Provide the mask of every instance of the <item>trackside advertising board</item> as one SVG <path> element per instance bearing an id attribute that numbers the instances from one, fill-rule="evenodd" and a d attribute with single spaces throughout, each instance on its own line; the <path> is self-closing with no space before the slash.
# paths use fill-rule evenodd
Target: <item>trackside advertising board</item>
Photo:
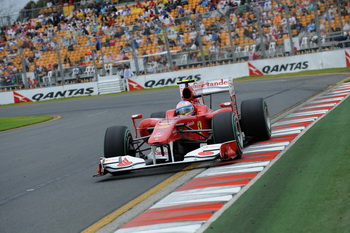
<path id="1" fill-rule="evenodd" d="M 337 50 L 318 53 L 313 53 L 288 57 L 282 57 L 270 59 L 245 62 L 240 63 L 209 67 L 156 74 L 145 75 L 133 77 L 127 80 L 127 87 L 129 91 L 162 87 L 176 85 L 177 81 L 194 78 L 204 84 L 206 88 L 222 88 L 223 85 L 226 85 L 228 80 L 246 76 L 269 75 L 298 72 L 308 70 L 314 70 L 330 68 L 350 67 L 350 49 Z M 42 88 L 5 92 L 0 93 L 0 105 L 15 103 L 47 100 L 77 96 L 92 95 L 98 95 L 99 93 L 97 81 L 89 83 L 75 84 L 63 86 Z"/>
<path id="2" fill-rule="evenodd" d="M 98 95 L 97 83 L 92 82 L 90 83 L 74 84 L 62 86 L 42 88 L 38 88 L 26 90 L 18 90 L 4 93 L 0 93 L 0 104 L 7 104 L 29 102 L 34 102 L 38 101 L 58 99 L 62 98 L 83 96 L 94 95 Z"/>
<path id="3" fill-rule="evenodd" d="M 289 57 L 281 57 L 270 59 L 252 61 L 235 64 L 230 64 L 221 66 L 211 67 L 189 70 L 185 70 L 174 72 L 149 75 L 134 77 L 128 80 L 128 90 L 135 90 L 176 85 L 176 82 L 184 79 L 195 78 L 200 81 L 209 82 L 215 81 L 222 79 L 226 80 L 230 78 L 237 78 L 246 76 L 269 75 L 287 73 L 291 73 L 309 70 L 314 70 L 330 68 L 350 67 L 350 51 L 342 50 L 333 51 L 318 53 L 313 53 Z"/>
<path id="4" fill-rule="evenodd" d="M 4 93 L 0 93 L 0 104 L 2 105 L 6 104 L 10 104 L 14 103 L 14 99 L 13 92 L 2 92 Z"/>
<path id="5" fill-rule="evenodd" d="M 182 70 L 174 72 L 146 75 L 135 77 L 130 78 L 128 81 L 128 90 L 132 91 L 133 90 L 156 88 L 168 86 L 174 86 L 179 81 L 193 78 L 204 83 L 213 80 L 244 77 L 242 76 L 248 76 L 247 63 L 240 63 L 236 64 L 231 64 L 218 66 L 187 70 Z"/>

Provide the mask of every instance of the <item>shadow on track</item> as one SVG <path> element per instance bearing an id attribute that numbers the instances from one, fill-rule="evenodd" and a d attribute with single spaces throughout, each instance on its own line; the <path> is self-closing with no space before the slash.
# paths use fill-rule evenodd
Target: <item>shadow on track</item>
<path id="1" fill-rule="evenodd" d="M 184 167 L 189 165 L 187 164 L 183 164 L 179 165 L 172 165 L 164 167 L 157 167 L 144 169 L 133 171 L 121 172 L 117 174 L 107 174 L 104 179 L 98 181 L 95 183 L 101 183 L 115 181 L 117 180 L 130 179 L 142 177 L 148 177 L 161 175 L 175 173 L 185 171 L 191 171 L 201 169 L 206 169 L 212 166 L 210 165 L 212 164 L 201 164 L 197 166 L 194 168 L 186 168 Z"/>

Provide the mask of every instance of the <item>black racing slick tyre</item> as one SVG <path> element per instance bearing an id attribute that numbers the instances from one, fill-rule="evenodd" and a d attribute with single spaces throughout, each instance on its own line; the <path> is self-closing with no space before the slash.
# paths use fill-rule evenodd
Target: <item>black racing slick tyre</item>
<path id="1" fill-rule="evenodd" d="M 150 118 L 165 118 L 166 116 L 166 112 L 165 111 L 161 111 L 159 112 L 155 112 L 151 114 Z"/>
<path id="2" fill-rule="evenodd" d="M 246 137 L 252 137 L 254 140 L 259 141 L 266 140 L 270 139 L 271 135 L 271 124 L 267 104 L 263 98 L 257 98 L 253 99 L 242 101 L 241 106 L 241 123 L 242 129 Z"/>
<path id="3" fill-rule="evenodd" d="M 107 128 L 107 129 L 105 133 L 104 144 L 104 157 L 107 158 L 118 156 L 122 156 L 126 155 L 135 156 L 135 151 L 133 147 L 133 139 L 131 134 L 129 130 L 126 126 L 114 126 Z"/>
<path id="4" fill-rule="evenodd" d="M 241 129 L 237 116 L 232 112 L 229 111 L 225 112 L 221 112 L 215 115 L 214 116 L 212 120 L 212 138 L 214 143 L 224 143 L 224 142 L 236 140 L 237 144 L 237 154 L 236 158 L 240 158 L 242 156 L 243 152 L 243 138 Z"/>

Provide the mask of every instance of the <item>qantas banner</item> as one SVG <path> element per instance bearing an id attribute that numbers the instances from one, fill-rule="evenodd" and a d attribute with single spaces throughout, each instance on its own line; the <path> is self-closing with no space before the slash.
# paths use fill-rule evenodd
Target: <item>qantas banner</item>
<path id="1" fill-rule="evenodd" d="M 0 104 L 8 104 L 15 103 L 32 102 L 56 99 L 62 98 L 83 96 L 92 95 L 98 95 L 97 83 L 93 82 L 89 82 L 91 83 L 74 84 L 62 86 L 42 88 L 38 88 L 25 90 L 20 90 L 2 93 L 0 95 Z"/>
<path id="2" fill-rule="evenodd" d="M 195 78 L 196 80 L 206 82 L 212 80 L 216 80 L 233 78 L 237 78 L 250 75 L 248 73 L 247 63 L 240 63 L 236 64 L 233 64 L 218 66 L 187 70 L 182 70 L 174 72 L 156 74 L 133 77 L 128 80 L 128 90 L 138 90 L 143 89 L 156 88 L 168 86 L 174 86 L 178 81 Z"/>
<path id="3" fill-rule="evenodd" d="M 12 92 L 4 92 L 0 93 L 0 105 L 9 104 L 13 104 L 14 102 L 14 97 Z"/>
<path id="4" fill-rule="evenodd" d="M 249 65 L 249 72 L 250 76 L 261 75 L 272 75 L 284 73 L 291 73 L 303 71 L 308 70 L 314 70 L 322 68 L 322 58 L 319 54 L 313 53 L 315 54 L 308 54 L 296 56 L 288 57 L 278 58 L 263 60 L 250 61 L 248 67 Z"/>
<path id="5" fill-rule="evenodd" d="M 349 53 L 350 51 L 347 52 L 346 50 L 334 50 L 336 51 L 322 52 L 321 55 L 323 64 L 322 65 L 322 69 L 335 68 L 350 67 L 346 65 L 347 61 L 349 61 Z M 319 52 L 318 55 L 320 54 Z"/>

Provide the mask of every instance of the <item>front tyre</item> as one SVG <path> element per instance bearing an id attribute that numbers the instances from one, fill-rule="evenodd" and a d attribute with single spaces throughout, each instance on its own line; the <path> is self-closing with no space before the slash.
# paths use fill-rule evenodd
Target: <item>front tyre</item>
<path id="1" fill-rule="evenodd" d="M 131 134 L 129 130 L 126 126 L 114 126 L 107 128 L 105 135 L 104 142 L 104 157 L 107 158 L 126 155 L 135 156 L 135 151 L 133 145 L 133 139 Z"/>
<path id="2" fill-rule="evenodd" d="M 251 137 L 255 140 L 261 141 L 262 140 L 266 140 L 270 139 L 271 135 L 271 125 L 268 108 L 266 103 L 263 98 L 257 98 L 255 99 L 251 99 L 242 101 L 241 106 L 241 125 L 246 137 Z"/>
<path id="3" fill-rule="evenodd" d="M 222 143 L 235 140 L 237 144 L 236 158 L 241 158 L 241 157 L 243 153 L 243 137 L 240 125 L 237 116 L 232 112 L 228 111 L 226 112 L 221 112 L 215 115 L 214 116 L 212 120 L 212 134 L 213 142 L 216 143 Z"/>

